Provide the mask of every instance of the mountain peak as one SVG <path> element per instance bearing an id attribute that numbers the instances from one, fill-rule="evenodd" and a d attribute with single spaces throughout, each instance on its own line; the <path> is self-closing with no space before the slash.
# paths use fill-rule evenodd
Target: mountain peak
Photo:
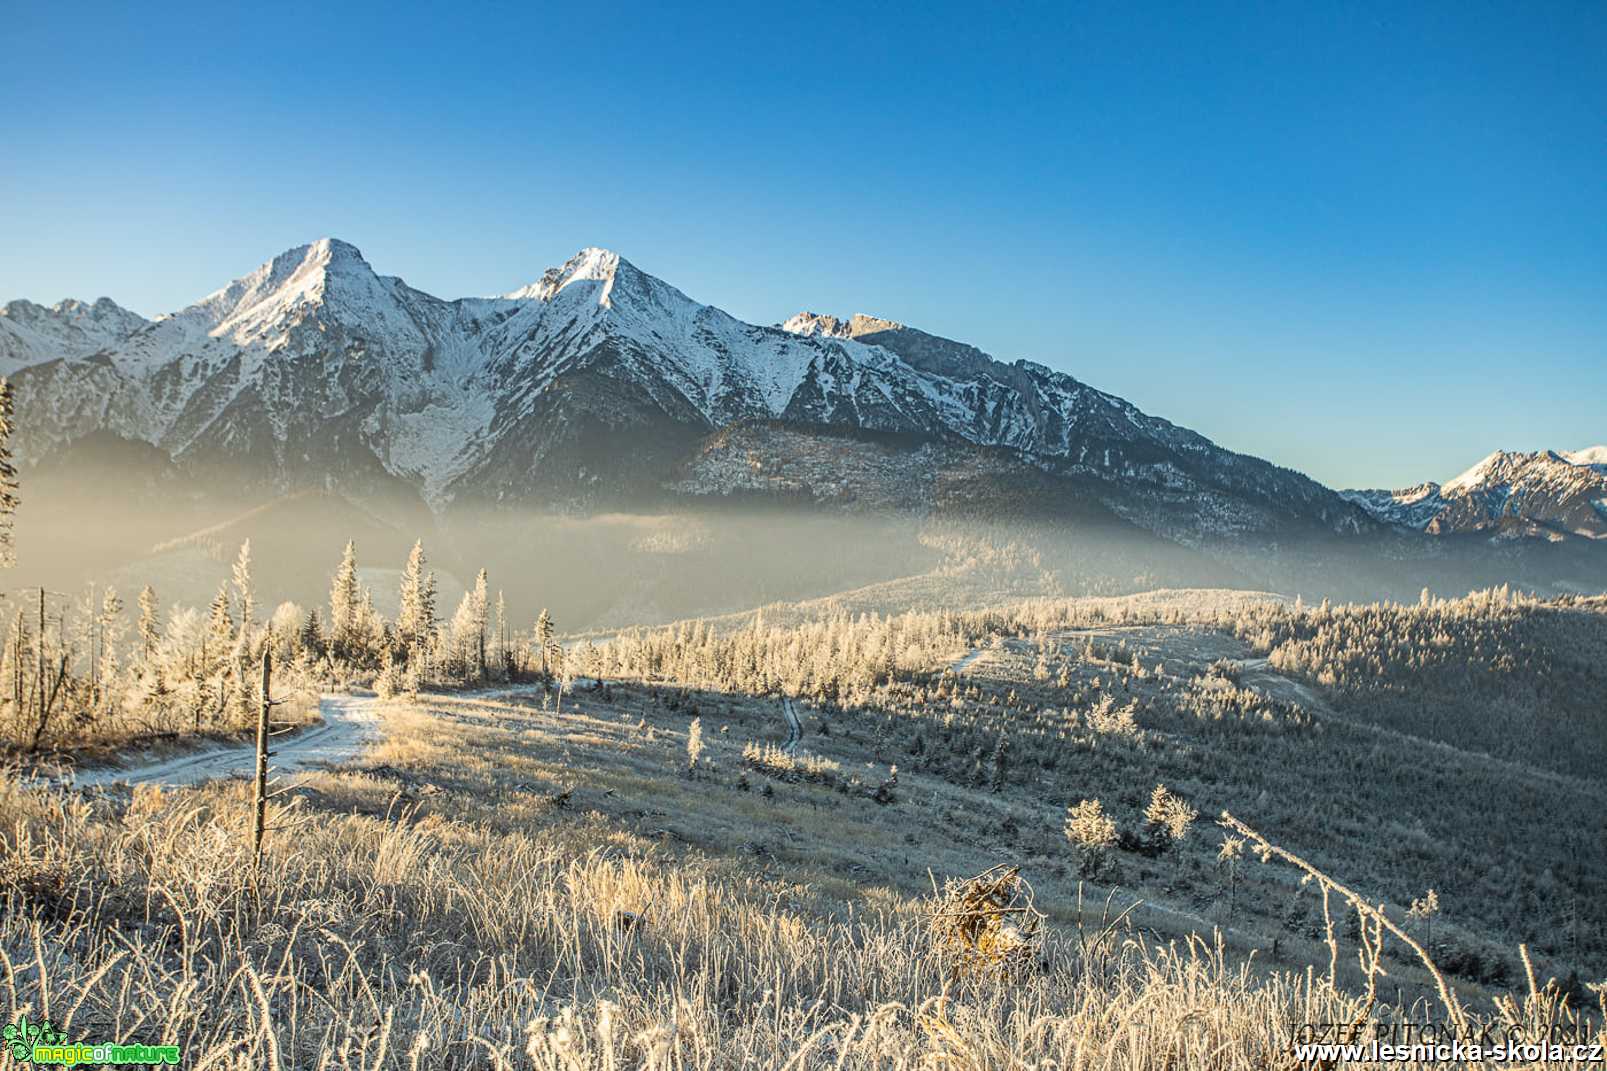
<path id="1" fill-rule="evenodd" d="M 1474 465 L 1442 485 L 1441 491 L 1448 494 L 1470 489 L 1482 483 L 1510 457 L 1517 456 L 1501 450 L 1497 450 L 1487 455 Z"/>
<path id="2" fill-rule="evenodd" d="M 92 303 L 69 298 L 47 307 L 24 299 L 14 300 L 0 308 L 0 374 L 8 374 L 25 365 L 58 358 L 71 359 L 86 356 L 121 341 L 148 323 L 144 318 L 103 296 Z"/>
<path id="3" fill-rule="evenodd" d="M 1548 449 L 1530 453 L 1498 450 L 1490 454 L 1443 486 L 1442 491 L 1447 494 L 1464 494 L 1492 484 L 1511 483 L 1517 474 L 1545 470 L 1566 473 L 1571 467 L 1590 467 L 1607 465 L 1607 446 L 1594 446 L 1582 450 L 1567 452 Z"/>
<path id="4" fill-rule="evenodd" d="M 586 247 L 573 256 L 561 266 L 548 269 L 539 280 L 505 295 L 508 299 L 549 301 L 562 291 L 576 283 L 598 284 L 597 304 L 611 306 L 613 286 L 622 266 L 631 267 L 616 252 L 599 247 Z"/>
<path id="5" fill-rule="evenodd" d="M 62 320 L 104 319 L 109 318 L 125 319 L 131 317 L 142 319 L 129 310 L 125 309 L 108 297 L 99 297 L 93 303 L 74 298 L 66 298 L 50 306 L 42 306 L 26 299 L 14 300 L 0 307 L 0 316 L 7 316 L 19 321 L 48 316 Z"/>
<path id="6" fill-rule="evenodd" d="M 287 250 L 177 315 L 193 322 L 198 318 L 212 331 L 230 333 L 243 342 L 272 330 L 287 313 L 299 308 L 324 304 L 332 289 L 348 289 L 365 294 L 378 284 L 378 277 L 356 246 L 333 237 L 325 237 Z"/>
<path id="7" fill-rule="evenodd" d="M 336 238 L 323 237 L 305 247 L 304 262 L 320 265 L 327 270 L 358 270 L 372 274 L 373 270 L 359 249 L 352 244 Z"/>
<path id="8" fill-rule="evenodd" d="M 1607 501 L 1607 447 L 1597 446 L 1567 453 L 1548 449 L 1531 452 L 1496 450 L 1441 487 L 1429 482 L 1406 490 L 1341 492 L 1347 498 L 1381 520 L 1437 534 L 1487 532 L 1502 538 L 1536 536 L 1554 541 L 1575 536 L 1607 540 L 1607 527 L 1600 504 Z"/>

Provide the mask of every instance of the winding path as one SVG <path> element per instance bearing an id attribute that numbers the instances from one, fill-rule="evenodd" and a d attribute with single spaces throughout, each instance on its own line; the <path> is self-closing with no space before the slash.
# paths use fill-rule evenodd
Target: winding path
<path id="1" fill-rule="evenodd" d="M 956 674 L 962 673 L 988 653 L 988 648 L 979 646 L 951 664 L 949 668 Z"/>
<path id="2" fill-rule="evenodd" d="M 795 754 L 801 739 L 802 727 L 791 698 L 782 696 L 782 712 L 788 727 L 788 736 L 786 742 L 782 745 L 782 749 L 785 754 L 791 755 Z"/>
<path id="3" fill-rule="evenodd" d="M 320 699 L 321 724 L 270 742 L 273 773 L 282 774 L 348 761 L 381 736 L 377 700 L 374 696 L 327 695 Z M 66 774 L 54 783 L 67 787 L 84 788 L 124 783 L 181 786 L 197 784 L 212 779 L 251 775 L 255 768 L 255 745 L 216 746 L 136 766 L 81 770 Z"/>

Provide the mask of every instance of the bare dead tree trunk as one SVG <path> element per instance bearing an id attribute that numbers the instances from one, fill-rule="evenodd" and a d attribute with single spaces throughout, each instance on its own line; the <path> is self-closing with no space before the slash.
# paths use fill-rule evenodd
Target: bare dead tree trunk
<path id="1" fill-rule="evenodd" d="M 38 629 L 36 640 L 36 663 L 37 725 L 33 746 L 37 748 L 47 717 L 45 690 L 45 604 L 46 592 L 41 585 L 39 592 Z"/>
<path id="2" fill-rule="evenodd" d="M 259 872 L 266 829 L 268 768 L 269 717 L 271 708 L 271 648 L 265 648 L 262 663 L 261 699 L 256 732 L 256 767 L 254 797 L 255 813 L 253 835 L 253 852 L 254 866 Z"/>

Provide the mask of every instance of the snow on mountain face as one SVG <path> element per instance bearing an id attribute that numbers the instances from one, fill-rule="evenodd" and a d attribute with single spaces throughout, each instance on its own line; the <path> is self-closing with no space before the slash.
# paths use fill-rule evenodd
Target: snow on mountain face
<path id="1" fill-rule="evenodd" d="M 1607 539 L 1607 449 L 1596 447 L 1564 454 L 1548 451 L 1532 453 L 1496 451 L 1443 485 L 1428 483 L 1403 491 L 1346 491 L 1341 494 L 1382 521 L 1436 534 L 1488 532 L 1500 537 L 1531 536 L 1554 540 L 1577 536 L 1592 539 Z"/>
<path id="2" fill-rule="evenodd" d="M 105 332 L 68 338 L 64 326 L 5 352 L 18 364 L 19 455 L 32 459 L 100 429 L 151 442 L 183 462 L 228 461 L 275 482 L 401 478 L 438 506 L 461 497 L 506 500 L 621 481 L 663 481 L 693 439 L 736 422 L 760 419 L 961 440 L 1010 449 L 1041 470 L 1143 490 L 1137 498 L 1190 514 L 1182 526 L 1217 532 L 1296 521 L 1344 531 L 1367 524 L 1366 515 L 1304 476 L 1234 453 L 1039 364 L 998 362 L 978 349 L 872 316 L 838 319 L 803 313 L 777 328 L 754 326 L 694 300 L 607 250 L 590 248 L 503 297 L 442 300 L 375 273 L 354 246 L 325 239 L 288 251 L 184 310 L 149 323 L 104 312 Z M 17 325 L 39 319 L 38 307 L 14 302 L 7 314 Z"/>
<path id="3" fill-rule="evenodd" d="M 1582 465 L 1600 468 L 1607 468 L 1607 445 L 1598 445 L 1581 450 L 1563 453 L 1561 456 L 1566 460 L 1575 465 Z"/>
<path id="4" fill-rule="evenodd" d="M 58 357 L 81 358 L 118 343 L 147 323 L 143 318 L 104 297 L 90 305 L 70 298 L 47 308 L 22 299 L 0 307 L 0 375 L 8 375 L 25 366 Z"/>
<path id="5" fill-rule="evenodd" d="M 1399 491 L 1379 490 L 1348 490 L 1340 492 L 1341 496 L 1354 503 L 1384 522 L 1420 530 L 1425 529 L 1443 507 L 1442 486 L 1431 481 Z"/>

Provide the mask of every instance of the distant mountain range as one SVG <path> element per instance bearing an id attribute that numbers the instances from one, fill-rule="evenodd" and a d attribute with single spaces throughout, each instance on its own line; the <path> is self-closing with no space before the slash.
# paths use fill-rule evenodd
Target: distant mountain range
<path id="1" fill-rule="evenodd" d="M 107 300 L 42 307 L 15 301 L 0 312 L 0 359 L 18 387 L 20 455 L 34 461 L 98 431 L 154 445 L 188 470 L 215 470 L 284 490 L 307 486 L 360 492 L 386 482 L 411 488 L 438 512 L 467 501 L 585 508 L 639 494 L 753 492 L 753 480 L 717 478 L 718 433 L 756 422 L 1000 452 L 1005 461 L 1065 481 L 1065 494 L 1093 498 L 1132 523 L 1181 542 L 1304 531 L 1356 534 L 1375 525 L 1366 511 L 1298 473 L 1226 449 L 1062 373 L 1028 361 L 1004 363 L 971 346 L 863 315 L 845 321 L 804 313 L 774 327 L 750 325 L 692 299 L 607 250 L 588 249 L 504 297 L 442 300 L 374 272 L 355 247 L 328 238 L 286 252 L 182 311 L 149 322 Z M 837 500 L 832 487 L 791 487 L 808 497 Z"/>
<path id="2" fill-rule="evenodd" d="M 1033 524 L 1060 540 L 1071 562 L 1095 541 L 1127 548 L 1121 565 L 1100 568 L 1130 586 L 1148 562 L 1166 561 L 1176 583 L 1198 575 L 1221 583 L 1218 563 L 1248 582 L 1294 586 L 1313 576 L 1338 577 L 1332 590 L 1364 591 L 1387 571 L 1391 590 L 1415 590 L 1436 569 L 1450 588 L 1509 577 L 1562 590 L 1596 589 L 1607 556 L 1519 549 L 1592 543 L 1603 535 L 1603 454 L 1493 455 L 1460 479 L 1399 492 L 1336 492 L 1290 469 L 1234 452 L 1065 374 L 1023 359 L 1006 364 L 975 347 L 881 318 L 801 313 L 773 327 L 749 324 L 693 299 L 606 249 L 588 249 L 502 297 L 441 299 L 374 271 L 354 246 L 328 238 L 285 252 L 185 309 L 149 321 L 105 299 L 44 306 L 17 300 L 0 310 L 0 369 L 17 387 L 16 453 L 24 465 L 24 508 L 52 522 L 36 539 L 107 543 L 123 523 L 161 543 L 299 491 L 341 497 L 404 534 L 440 526 L 467 549 L 484 511 L 581 513 L 765 503 L 837 513 Z M 109 505 L 126 488 L 122 519 L 100 536 L 74 523 L 89 486 Z"/>
<path id="3" fill-rule="evenodd" d="M 1384 522 L 1432 534 L 1481 533 L 1500 539 L 1537 538 L 1555 542 L 1575 538 L 1594 540 L 1607 539 L 1607 445 L 1570 452 L 1494 452 L 1457 477 L 1443 484 L 1428 482 L 1399 491 L 1371 490 L 1343 491 L 1342 495 Z"/>

